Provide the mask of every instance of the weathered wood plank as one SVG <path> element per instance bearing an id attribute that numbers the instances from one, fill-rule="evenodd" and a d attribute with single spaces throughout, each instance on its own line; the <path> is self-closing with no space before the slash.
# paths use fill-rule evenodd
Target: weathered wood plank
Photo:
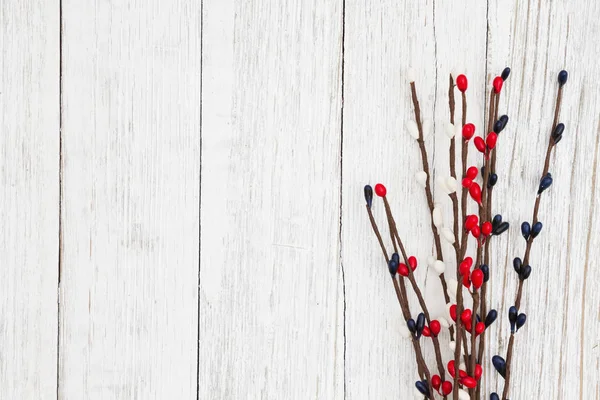
<path id="1" fill-rule="evenodd" d="M 65 399 L 142 399 L 155 398 L 192 399 L 196 397 L 197 377 L 197 292 L 199 247 L 200 114 L 201 2 L 175 1 L 146 1 L 104 2 L 63 0 L 63 209 L 59 389 L 59 397 Z"/>
<path id="2" fill-rule="evenodd" d="M 0 155 L 0 218 L 2 225 L 0 232 L 0 272 L 3 283 L 0 295 L 0 399 L 51 399 L 56 397 L 58 244 L 59 217 L 59 1 L 4 1 L 0 6 Z"/>
<path id="3" fill-rule="evenodd" d="M 342 2 L 297 1 L 251 2 L 236 0 L 204 0 L 202 195 L 199 361 L 199 398 L 204 399 L 305 399 L 342 399 L 344 395 L 343 375 L 344 371 L 344 291 L 339 249 L 342 32 Z"/>

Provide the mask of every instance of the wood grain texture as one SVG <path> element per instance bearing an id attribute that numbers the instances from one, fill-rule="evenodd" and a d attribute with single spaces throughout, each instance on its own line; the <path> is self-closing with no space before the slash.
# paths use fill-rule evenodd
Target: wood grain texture
<path id="1" fill-rule="evenodd" d="M 364 208 L 363 185 L 384 182 L 388 188 L 389 199 L 408 251 L 419 259 L 418 276 L 434 317 L 446 315 L 438 278 L 425 265 L 434 250 L 424 192 L 413 178 L 422 168 L 417 145 L 404 128 L 413 117 L 406 71 L 414 68 L 423 117 L 432 120 L 435 132 L 425 139 L 433 176 L 448 175 L 448 140 L 442 128 L 448 119 L 448 74 L 453 70 L 469 75 L 468 118 L 483 132 L 484 98 L 491 79 L 507 65 L 513 68 L 499 106 L 511 118 L 498 143 L 498 174 L 493 211 L 512 223 L 510 230 L 494 242 L 488 301 L 501 317 L 488 334 L 483 396 L 503 389 L 504 381 L 491 370 L 490 357 L 505 354 L 510 333 L 506 315 L 516 296 L 517 280 L 510 263 L 526 248 L 518 229 L 522 221 L 530 220 L 553 114 L 557 72 L 565 67 L 570 73 L 560 118 L 567 130 L 549 166 L 555 182 L 544 196 L 539 214 L 545 228 L 531 251 L 533 273 L 526 284 L 521 309 L 529 318 L 516 340 L 510 399 L 600 399 L 600 268 L 599 176 L 600 98 L 599 68 L 600 6 L 593 1 L 490 0 L 397 2 L 388 0 L 285 0 L 274 2 L 235 0 L 129 0 L 125 1 L 25 0 L 0 3 L 0 172 L 1 198 L 0 266 L 5 282 L 0 298 L 0 399 L 410 399 L 417 377 L 412 346 L 399 334 L 404 322 Z M 389 244 L 383 205 L 376 201 L 373 212 Z M 450 201 L 432 185 L 450 223 Z M 425 358 L 435 374 L 433 347 L 424 341 Z M 411 295 L 411 310 L 416 317 L 419 305 Z M 452 260 L 451 246 L 444 245 L 446 259 Z M 443 344 L 444 362 L 452 354 Z"/>
<path id="2" fill-rule="evenodd" d="M 197 294 L 199 242 L 200 106 L 201 15 L 199 3 L 186 1 L 142 1 L 104 2 L 63 0 L 63 192 L 62 207 L 63 223 L 60 338 L 59 399 L 196 399 L 197 375 Z"/>
<path id="3" fill-rule="evenodd" d="M 343 276 L 339 249 L 342 32 L 342 2 L 297 1 L 251 2 L 236 0 L 204 0 L 203 74 L 202 221 L 199 341 L 199 399 L 343 399 L 344 315 Z"/>
<path id="4" fill-rule="evenodd" d="M 2 225 L 0 232 L 0 272 L 3 284 L 0 293 L 0 399 L 51 399 L 56 397 L 58 238 L 59 224 L 59 77 L 59 16 L 58 1 L 24 1 L 0 3 L 0 218 Z"/>

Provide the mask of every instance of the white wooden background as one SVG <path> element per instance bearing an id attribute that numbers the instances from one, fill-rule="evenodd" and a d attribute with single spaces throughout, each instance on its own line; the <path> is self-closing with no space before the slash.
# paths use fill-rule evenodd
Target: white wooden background
<path id="1" fill-rule="evenodd" d="M 552 116 L 557 72 L 564 67 L 570 71 L 561 118 L 568 128 L 550 167 L 556 181 L 540 208 L 545 230 L 532 252 L 533 276 L 527 281 L 524 307 L 530 319 L 517 341 L 512 399 L 600 399 L 600 328 L 600 227 L 597 176 L 600 123 L 600 3 L 594 1 L 450 0 L 400 2 L 391 0 L 122 0 L 0 0 L 0 222 L 0 399 L 405 399 L 411 397 L 416 376 L 412 349 L 398 332 L 403 322 L 364 209 L 362 185 L 384 181 L 408 248 L 424 262 L 433 249 L 423 191 L 412 180 L 420 164 L 416 145 L 402 127 L 412 114 L 405 72 L 414 67 L 424 116 L 435 120 L 437 131 L 447 119 L 447 75 L 453 68 L 469 75 L 469 120 L 482 125 L 484 87 L 506 64 L 513 68 L 500 108 L 512 118 L 499 146 L 496 208 L 514 225 L 495 245 L 490 300 L 502 314 L 486 356 L 505 354 L 508 331 L 505 315 L 515 293 L 516 279 L 507 262 L 524 251 L 518 230 L 519 222 L 530 217 Z M 448 139 L 439 131 L 427 142 L 433 164 L 446 167 Z M 433 303 L 440 284 L 422 268 L 417 271 Z M 486 389 L 502 389 L 494 373 L 485 378 Z M 380 206 L 375 215 L 384 222 Z"/>

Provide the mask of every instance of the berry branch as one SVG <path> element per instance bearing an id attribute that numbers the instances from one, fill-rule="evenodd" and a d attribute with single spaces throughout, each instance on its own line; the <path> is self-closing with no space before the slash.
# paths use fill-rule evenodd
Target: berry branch
<path id="1" fill-rule="evenodd" d="M 436 392 L 446 399 L 451 393 L 453 400 L 480 399 L 486 331 L 497 320 L 497 311 L 491 308 L 488 313 L 487 290 L 492 237 L 504 233 L 509 227 L 500 214 L 492 216 L 492 192 L 498 178 L 496 174 L 496 146 L 500 135 L 508 123 L 506 114 L 498 118 L 501 90 L 510 73 L 510 68 L 505 68 L 501 75 L 495 78 L 490 90 L 486 132 L 474 138 L 475 126 L 467 122 L 467 108 L 466 91 L 469 83 L 464 75 L 449 76 L 449 98 L 450 122 L 445 129 L 450 140 L 449 151 L 449 177 L 438 176 L 437 181 L 441 189 L 452 201 L 452 229 L 444 226 L 442 206 L 434 203 L 430 178 L 430 169 L 424 140 L 431 124 L 422 121 L 414 79 L 409 80 L 414 111 L 415 121 L 408 125 L 408 130 L 419 146 L 423 169 L 415 177 L 425 190 L 437 258 L 430 256 L 427 263 L 439 275 L 451 322 L 442 317 L 433 320 L 413 271 L 417 268 L 417 258 L 408 255 L 399 234 L 387 197 L 387 190 L 383 184 L 375 185 L 375 193 L 383 200 L 393 251 L 390 258 L 372 213 L 373 188 L 367 184 L 364 190 L 368 217 L 384 257 L 406 325 L 402 330 L 404 335 L 411 338 L 416 357 L 419 380 L 414 383 L 419 398 L 433 399 Z M 499 356 L 492 357 L 493 367 L 506 379 L 502 400 L 507 400 L 516 333 L 526 322 L 527 316 L 519 311 L 525 281 L 531 273 L 529 258 L 533 242 L 542 230 L 542 224 L 538 219 L 541 195 L 552 183 L 552 177 L 548 171 L 551 156 L 555 146 L 562 138 L 564 125 L 558 123 L 563 87 L 567 79 L 567 73 L 561 70 L 553 124 L 531 222 L 524 222 L 520 228 L 527 243 L 523 260 L 515 258 L 513 266 L 519 277 L 519 284 L 514 304 L 509 311 L 511 331 L 506 360 Z M 457 281 L 445 279 L 445 265 L 441 244 L 442 238 L 454 246 Z M 439 373 L 432 376 L 423 356 L 420 340 L 422 336 L 430 338 L 434 346 L 436 367 Z M 457 191 L 456 156 L 456 134 L 459 128 L 462 135 L 461 157 L 462 171 L 460 211 Z M 439 338 L 442 326 L 448 328 L 450 333 L 450 347 L 454 356 L 444 367 Z M 422 311 L 414 320 L 411 315 L 405 278 L 409 283 Z M 481 154 L 481 168 L 468 165 L 468 144 L 472 138 L 475 147 Z M 455 86 L 461 92 L 462 106 L 462 125 L 455 128 Z M 467 255 L 468 243 L 471 237 L 477 242 L 475 260 Z M 467 215 L 467 200 L 469 196 L 477 205 L 477 215 Z M 471 309 L 465 307 L 464 289 L 473 300 Z M 499 400 L 499 395 L 491 393 L 491 400 Z M 453 380 L 446 380 L 446 369 Z M 481 186 L 477 181 L 481 172 Z M 452 297 L 456 304 L 449 302 Z M 452 321 L 457 325 L 453 330 Z"/>
<path id="2" fill-rule="evenodd" d="M 425 185 L 425 189 L 427 201 L 431 216 L 431 225 L 436 249 L 437 259 L 443 262 L 444 261 L 439 232 L 434 223 L 434 204 L 430 181 L 430 171 L 424 139 L 423 125 L 421 119 L 421 113 L 414 80 L 410 84 L 416 124 L 417 125 L 418 135 L 416 138 L 419 146 L 424 173 L 426 174 Z M 443 291 L 444 297 L 446 302 L 450 301 L 448 293 L 447 283 L 445 279 L 444 272 L 442 272 L 439 276 Z M 451 336 L 453 336 L 453 328 L 450 332 Z"/>
<path id="3" fill-rule="evenodd" d="M 536 197 L 531 225 L 527 222 L 523 222 L 521 226 L 521 231 L 523 236 L 526 241 L 526 247 L 525 254 L 522 260 L 518 257 L 513 260 L 513 266 L 518 275 L 519 279 L 518 289 L 514 305 L 509 311 L 509 320 L 511 324 L 511 334 L 508 347 L 506 361 L 499 356 L 494 356 L 493 361 L 495 367 L 499 374 L 505 378 L 505 381 L 502 399 L 507 400 L 510 387 L 511 369 L 513 354 L 515 334 L 526 322 L 526 315 L 523 313 L 518 313 L 521 303 L 524 283 L 531 274 L 532 269 L 529 263 L 529 259 L 531 248 L 535 238 L 539 235 L 543 227 L 542 223 L 538 220 L 538 216 L 541 198 L 542 193 L 552 185 L 552 177 L 549 170 L 550 157 L 557 143 L 562 139 L 562 135 L 564 131 L 564 124 L 558 122 L 562 99 L 562 92 L 568 78 L 568 73 L 563 70 L 558 75 L 558 82 L 559 86 L 556 99 L 554 118 L 545 158 L 543 170 Z"/>

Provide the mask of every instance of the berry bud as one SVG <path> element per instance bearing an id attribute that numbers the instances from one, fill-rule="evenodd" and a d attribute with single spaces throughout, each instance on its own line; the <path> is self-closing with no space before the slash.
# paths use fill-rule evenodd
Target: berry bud
<path id="1" fill-rule="evenodd" d="M 379 183 L 375 185 L 375 193 L 380 197 L 385 197 L 387 192 L 387 190 L 385 186 L 383 184 Z"/>
<path id="2" fill-rule="evenodd" d="M 563 70 L 559 72 L 558 77 L 558 82 L 561 87 L 567 82 L 568 78 L 568 72 L 564 70 Z"/>
<path id="3" fill-rule="evenodd" d="M 456 84 L 459 90 L 464 93 L 467 90 L 468 86 L 468 81 L 465 75 L 463 74 L 456 76 Z"/>
<path id="4" fill-rule="evenodd" d="M 371 186 L 370 185 L 366 185 L 364 188 L 364 194 L 366 202 L 368 208 L 371 209 L 372 205 L 373 194 L 373 190 Z"/>

